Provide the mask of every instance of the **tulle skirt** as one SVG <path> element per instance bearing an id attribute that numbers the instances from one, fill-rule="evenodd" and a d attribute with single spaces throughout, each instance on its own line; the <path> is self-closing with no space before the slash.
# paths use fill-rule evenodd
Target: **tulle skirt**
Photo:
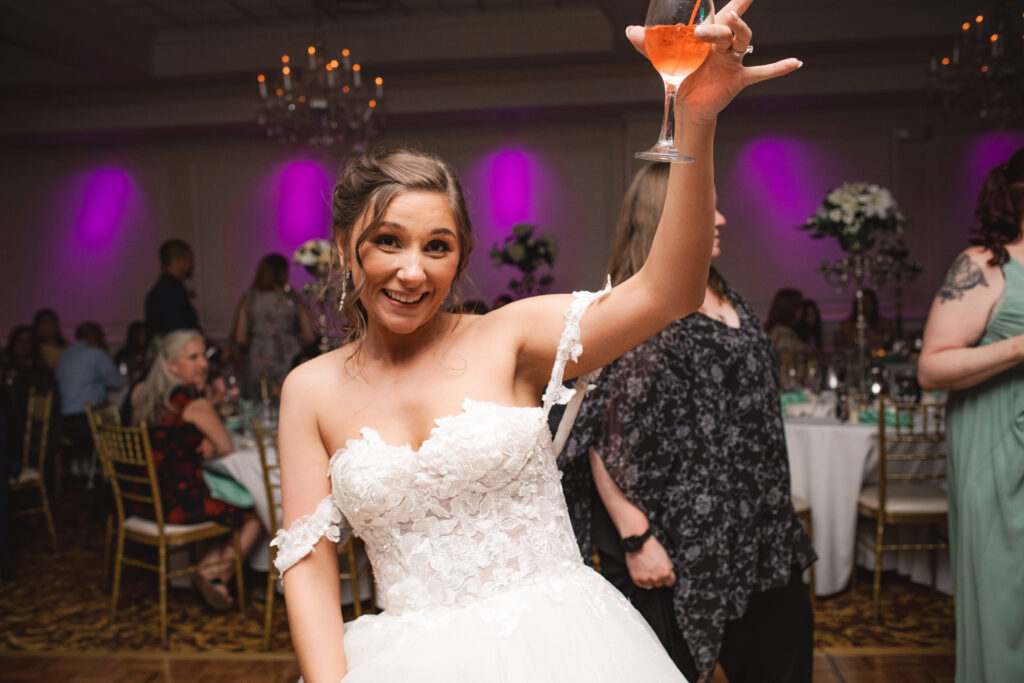
<path id="1" fill-rule="evenodd" d="M 438 608 L 399 615 L 365 615 L 346 625 L 345 649 L 349 672 L 344 683 L 567 683 L 686 682 L 651 629 L 621 594 L 594 571 L 582 565 L 577 569 L 556 575 L 548 575 L 465 606 Z"/>

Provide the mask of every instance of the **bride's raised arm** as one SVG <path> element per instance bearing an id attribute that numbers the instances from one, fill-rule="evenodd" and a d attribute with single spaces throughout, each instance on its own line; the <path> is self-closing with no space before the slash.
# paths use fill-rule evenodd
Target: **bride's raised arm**
<path id="1" fill-rule="evenodd" d="M 751 31 L 741 17 L 753 0 L 734 0 L 721 9 L 713 23 L 701 24 L 695 35 L 712 45 L 704 64 L 683 82 L 677 95 L 675 143 L 679 151 L 694 158 L 696 162 L 673 164 L 669 176 L 667 197 L 662 215 L 646 264 L 631 278 L 617 286 L 587 312 L 582 329 L 583 353 L 577 364 L 569 364 L 565 374 L 567 379 L 601 366 L 618 357 L 673 321 L 696 311 L 703 302 L 714 231 L 713 143 L 717 115 L 745 86 L 789 73 L 800 67 L 802 62 L 792 58 L 761 66 L 743 67 L 742 56 L 751 40 Z M 560 313 L 569 304 L 565 294 L 527 299 L 498 310 L 505 322 L 521 333 L 516 375 L 531 384 L 542 387 L 546 382 L 563 323 Z M 626 33 L 637 49 L 643 53 L 643 28 L 631 26 Z"/>

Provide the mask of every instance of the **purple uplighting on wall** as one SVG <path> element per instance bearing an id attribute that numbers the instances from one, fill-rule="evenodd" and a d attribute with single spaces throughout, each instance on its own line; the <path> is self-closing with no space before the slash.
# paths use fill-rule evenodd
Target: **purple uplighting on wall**
<path id="1" fill-rule="evenodd" d="M 980 137 L 970 148 L 966 169 L 965 189 L 973 203 L 985 179 L 991 170 L 998 164 L 1006 162 L 1016 150 L 1024 146 L 1024 133 L 1008 131 L 1000 131 L 986 134 Z"/>
<path id="2" fill-rule="evenodd" d="M 308 239 L 329 237 L 331 219 L 330 198 L 335 179 L 320 162 L 307 159 L 297 159 L 286 163 L 276 170 L 271 184 L 276 200 L 276 220 L 278 236 L 283 245 L 293 248 Z"/>
<path id="3" fill-rule="evenodd" d="M 530 219 L 531 207 L 531 195 L 532 163 L 527 153 L 519 150 L 506 150 L 494 154 L 489 161 L 489 196 L 491 200 L 491 218 L 496 226 L 510 226 L 519 222 L 526 222 Z"/>
<path id="4" fill-rule="evenodd" d="M 764 138 L 748 144 L 740 154 L 729 192 L 740 193 L 748 190 L 755 195 L 766 212 L 765 219 L 775 224 L 783 232 L 792 231 L 793 227 L 802 224 L 818 205 L 823 195 L 823 190 L 815 181 L 820 177 L 816 170 L 819 159 L 807 143 L 789 138 Z"/>
<path id="5" fill-rule="evenodd" d="M 72 231 L 74 246 L 94 250 L 104 250 L 113 246 L 124 224 L 126 214 L 139 196 L 138 186 L 134 178 L 125 170 L 114 167 L 103 167 L 84 173 L 77 184 L 78 206 Z"/>

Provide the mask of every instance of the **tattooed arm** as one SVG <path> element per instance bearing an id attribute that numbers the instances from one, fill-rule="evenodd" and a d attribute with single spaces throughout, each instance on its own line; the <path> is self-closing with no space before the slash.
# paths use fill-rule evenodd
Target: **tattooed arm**
<path id="1" fill-rule="evenodd" d="M 979 347 L 975 346 L 981 337 L 994 307 L 1001 297 L 1005 282 L 1000 268 L 988 264 L 991 253 L 980 247 L 971 247 L 956 258 L 937 293 L 929 314 L 918 369 L 919 382 L 924 390 L 944 390 L 968 388 L 1024 361 L 1024 336 L 1015 337 Z"/>

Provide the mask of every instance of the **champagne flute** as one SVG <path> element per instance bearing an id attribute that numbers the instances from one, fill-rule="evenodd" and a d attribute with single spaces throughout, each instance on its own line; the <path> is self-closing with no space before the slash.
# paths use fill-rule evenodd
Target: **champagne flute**
<path id="1" fill-rule="evenodd" d="M 714 8 L 712 0 L 650 0 L 645 25 L 644 42 L 648 57 L 663 79 L 665 92 L 665 100 L 662 126 L 658 141 L 651 149 L 633 154 L 635 158 L 666 162 L 694 162 L 693 158 L 679 152 L 674 145 L 674 108 L 677 89 L 684 79 L 699 67 L 709 53 L 710 44 L 697 39 L 694 34 L 696 27 L 702 23 L 714 20 Z"/>

